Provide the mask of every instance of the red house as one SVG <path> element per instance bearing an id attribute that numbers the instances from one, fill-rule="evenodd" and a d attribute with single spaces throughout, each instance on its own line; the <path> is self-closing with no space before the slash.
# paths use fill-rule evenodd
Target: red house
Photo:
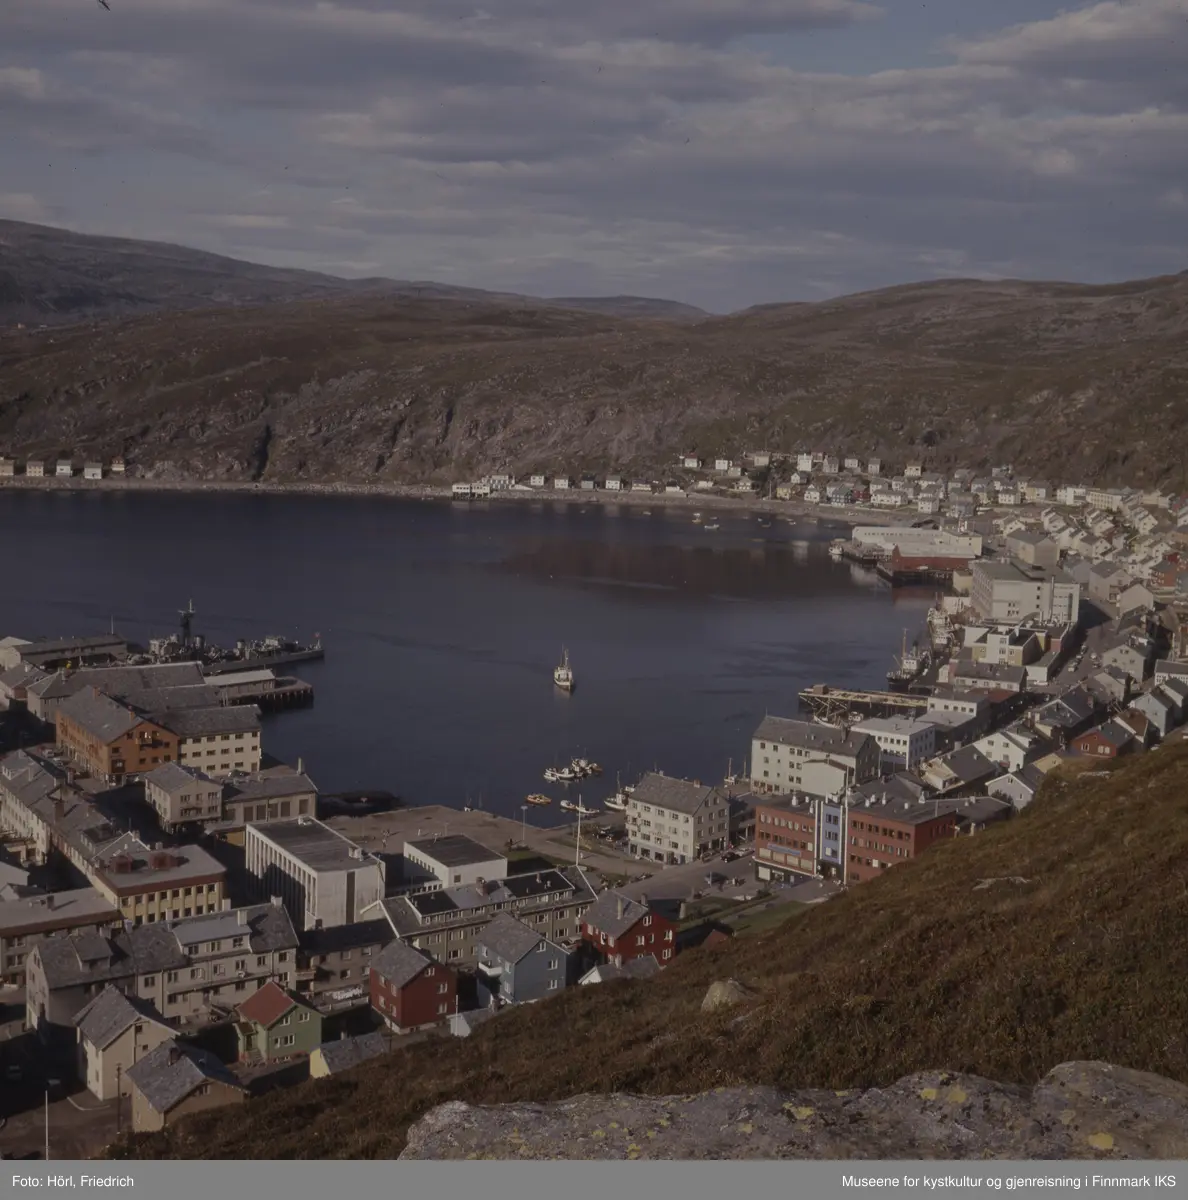
<path id="1" fill-rule="evenodd" d="M 453 970 L 397 939 L 390 943 L 375 959 L 370 968 L 370 1004 L 390 1028 L 399 1033 L 428 1027 L 444 1022 L 456 1011 L 457 995 L 457 978 Z"/>
<path id="2" fill-rule="evenodd" d="M 1131 751 L 1135 748 L 1135 739 L 1131 731 L 1115 720 L 1083 733 L 1072 742 L 1072 749 L 1078 754 L 1095 757 L 1115 758 Z"/>
<path id="3" fill-rule="evenodd" d="M 581 937 L 600 959 L 620 966 L 632 959 L 653 954 L 662 967 L 668 965 L 676 954 L 676 926 L 643 903 L 631 899 L 616 891 L 604 891 L 582 917 Z"/>

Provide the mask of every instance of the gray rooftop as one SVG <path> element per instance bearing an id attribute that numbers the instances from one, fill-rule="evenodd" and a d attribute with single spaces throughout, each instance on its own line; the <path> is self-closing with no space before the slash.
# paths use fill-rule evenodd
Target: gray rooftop
<path id="1" fill-rule="evenodd" d="M 495 917 L 478 936 L 477 941 L 480 948 L 486 950 L 490 956 L 498 958 L 509 964 L 515 964 L 532 952 L 544 941 L 551 944 L 543 935 L 509 913 L 504 912 Z"/>
<path id="2" fill-rule="evenodd" d="M 664 809 L 691 815 L 696 813 L 715 795 L 716 789 L 698 782 L 675 778 L 653 772 L 644 775 L 636 786 L 631 798 L 632 803 L 650 804 Z"/>
<path id="3" fill-rule="evenodd" d="M 258 954 L 298 948 L 298 937 L 285 910 L 280 905 L 266 904 L 173 921 L 146 924 L 105 936 L 92 932 L 52 936 L 38 943 L 33 952 L 40 956 L 49 987 L 64 988 L 95 984 L 187 966 L 190 955 L 205 943 L 242 936 L 247 937 L 250 951 Z"/>
<path id="4" fill-rule="evenodd" d="M 227 782 L 225 797 L 226 803 L 248 802 L 317 794 L 317 787 L 308 776 L 285 765 L 280 765 L 252 773 L 232 773 Z"/>
<path id="5" fill-rule="evenodd" d="M 355 870 L 365 865 L 374 865 L 382 861 L 363 851 L 343 835 L 312 817 L 299 817 L 252 824 L 248 825 L 249 837 L 258 836 L 270 842 L 314 872 Z"/>
<path id="6" fill-rule="evenodd" d="M 101 742 L 107 744 L 123 736 L 142 722 L 143 718 L 135 712 L 104 694 L 92 689 L 84 689 L 64 699 L 58 709 L 59 718 L 65 716 Z"/>
<path id="7" fill-rule="evenodd" d="M 352 1037 L 346 1037 L 324 1043 L 317 1048 L 321 1052 L 323 1061 L 331 1075 L 354 1067 L 365 1061 L 382 1055 L 387 1052 L 387 1046 L 382 1033 L 372 1032 Z"/>
<path id="8" fill-rule="evenodd" d="M 135 893 L 150 888 L 170 887 L 194 881 L 210 882 L 225 879 L 226 867 L 200 846 L 194 845 L 173 846 L 155 850 L 146 845 L 134 833 L 121 836 L 105 847 L 97 867 L 106 885 L 118 893 Z M 118 868 L 122 861 L 128 869 Z"/>
<path id="9" fill-rule="evenodd" d="M 371 969 L 393 987 L 402 988 L 418 976 L 427 967 L 433 964 L 434 960 L 416 949 L 397 939 L 389 943 L 373 961 Z"/>
<path id="10" fill-rule="evenodd" d="M 583 922 L 599 932 L 604 932 L 613 937 L 617 938 L 625 934 L 639 921 L 648 914 L 649 910 L 646 906 L 614 890 L 607 890 L 602 893 L 582 917 Z"/>
<path id="11" fill-rule="evenodd" d="M 146 783 L 150 783 L 171 795 L 196 791 L 209 792 L 222 792 L 224 785 L 213 780 L 194 768 L 171 762 L 158 767 L 144 776 Z"/>
<path id="12" fill-rule="evenodd" d="M 217 704 L 210 707 L 200 707 L 154 712 L 151 719 L 181 738 L 195 738 L 214 735 L 258 732 L 260 728 L 260 712 L 254 705 L 225 706 Z"/>
<path id="13" fill-rule="evenodd" d="M 496 860 L 502 860 L 504 856 L 463 835 L 450 835 L 436 838 L 423 838 L 405 843 L 427 857 L 447 867 L 459 867 L 483 864 Z"/>
<path id="14" fill-rule="evenodd" d="M 74 1022 L 83 1038 L 97 1049 L 104 1050 L 129 1028 L 138 1023 L 146 1020 L 166 1025 L 161 1016 L 149 1002 L 133 996 L 127 996 L 113 985 L 109 984 L 76 1015 Z"/>
<path id="15" fill-rule="evenodd" d="M 211 1053 L 171 1038 L 152 1050 L 143 1058 L 128 1068 L 125 1076 L 140 1092 L 155 1112 L 167 1114 L 203 1083 L 216 1082 L 241 1091 L 247 1091 L 216 1056 Z"/>
<path id="16" fill-rule="evenodd" d="M 16 936 L 35 932 L 120 921 L 120 912 L 92 886 L 72 890 L 11 900 L 0 904 L 0 935 Z"/>
<path id="17" fill-rule="evenodd" d="M 51 698 L 64 698 L 92 686 L 117 699 L 133 693 L 149 693 L 164 689 L 181 688 L 204 684 L 200 664 L 186 663 L 75 669 L 70 671 L 60 670 L 39 683 L 36 694 Z"/>
<path id="18" fill-rule="evenodd" d="M 752 735 L 753 739 L 831 754 L 850 756 L 857 754 L 870 739 L 866 734 L 823 726 L 810 722 L 772 716 L 767 716 Z"/>
<path id="19" fill-rule="evenodd" d="M 106 635 L 65 639 L 35 641 L 17 647 L 21 660 L 35 663 L 47 659 L 51 660 L 73 654 L 106 651 L 126 653 L 127 643 L 123 638 Z"/>

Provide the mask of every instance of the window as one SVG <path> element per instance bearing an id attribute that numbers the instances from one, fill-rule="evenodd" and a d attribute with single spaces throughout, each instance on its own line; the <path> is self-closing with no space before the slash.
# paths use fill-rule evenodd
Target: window
<path id="1" fill-rule="evenodd" d="M 437 986 L 437 992 L 440 994 L 448 994 L 448 983 L 443 982 Z"/>
<path id="2" fill-rule="evenodd" d="M 548 990 L 552 991 L 554 990 L 558 990 L 559 986 L 559 981 L 555 979 L 549 981 Z"/>
<path id="3" fill-rule="evenodd" d="M 445 1015 L 448 1011 L 448 1006 L 445 1004 L 438 1004 L 437 1011 L 438 1015 Z"/>
<path id="4" fill-rule="evenodd" d="M 298 1021 L 301 1023 L 308 1023 L 310 1019 L 310 1013 L 307 1011 L 301 1011 L 298 1015 Z"/>

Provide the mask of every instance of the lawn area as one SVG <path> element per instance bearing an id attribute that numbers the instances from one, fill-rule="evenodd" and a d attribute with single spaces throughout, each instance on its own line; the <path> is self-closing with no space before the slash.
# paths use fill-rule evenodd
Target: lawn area
<path id="1" fill-rule="evenodd" d="M 723 920 L 732 927 L 737 934 L 754 934 L 776 928 L 793 916 L 801 912 L 808 906 L 801 902 L 789 901 L 761 911 L 750 911 L 739 916 L 735 921 L 728 916 Z"/>

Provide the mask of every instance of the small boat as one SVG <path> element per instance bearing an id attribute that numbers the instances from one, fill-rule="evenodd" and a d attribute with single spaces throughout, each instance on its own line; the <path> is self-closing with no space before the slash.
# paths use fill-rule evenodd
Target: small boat
<path id="1" fill-rule="evenodd" d="M 830 558 L 835 561 L 839 561 L 843 558 L 844 542 L 836 539 L 830 546 L 828 551 Z"/>
<path id="2" fill-rule="evenodd" d="M 560 801 L 560 807 L 565 810 L 575 812 L 581 815 L 589 816 L 597 814 L 598 809 L 585 806 L 580 801 L 576 802 L 565 800 Z"/>
<path id="3" fill-rule="evenodd" d="M 537 793 L 526 796 L 526 803 L 531 805 L 544 806 L 552 803 L 551 798 L 542 794 Z"/>
<path id="4" fill-rule="evenodd" d="M 547 768 L 544 773 L 545 780 L 549 782 L 555 782 L 568 783 L 578 781 L 582 776 L 570 767 L 560 768 Z"/>
<path id="5" fill-rule="evenodd" d="M 692 519 L 692 523 L 697 524 L 701 524 L 703 519 L 701 512 L 694 512 Z"/>
<path id="6" fill-rule="evenodd" d="M 767 528 L 771 526 L 771 521 L 768 519 L 759 518 L 759 524 L 761 528 Z"/>
<path id="7" fill-rule="evenodd" d="M 720 528 L 720 525 L 715 522 L 713 523 L 708 523 L 703 526 L 704 529 L 708 531 L 716 530 Z"/>
<path id="8" fill-rule="evenodd" d="M 556 782 L 560 781 L 560 774 L 557 768 L 551 766 L 550 768 L 546 768 L 543 774 L 546 781 L 551 782 Z"/>
<path id="9" fill-rule="evenodd" d="M 587 765 L 587 770 L 590 775 L 595 776 L 601 776 L 603 773 L 603 769 L 599 763 L 590 761 Z"/>
<path id="10" fill-rule="evenodd" d="M 618 812 L 627 812 L 628 802 L 627 798 L 620 793 L 617 793 L 605 800 L 604 805 L 607 810 Z"/>
<path id="11" fill-rule="evenodd" d="M 566 691 L 572 691 L 574 684 L 574 676 L 569 661 L 568 650 L 563 648 L 562 662 L 554 669 L 553 676 L 555 685 Z"/>

